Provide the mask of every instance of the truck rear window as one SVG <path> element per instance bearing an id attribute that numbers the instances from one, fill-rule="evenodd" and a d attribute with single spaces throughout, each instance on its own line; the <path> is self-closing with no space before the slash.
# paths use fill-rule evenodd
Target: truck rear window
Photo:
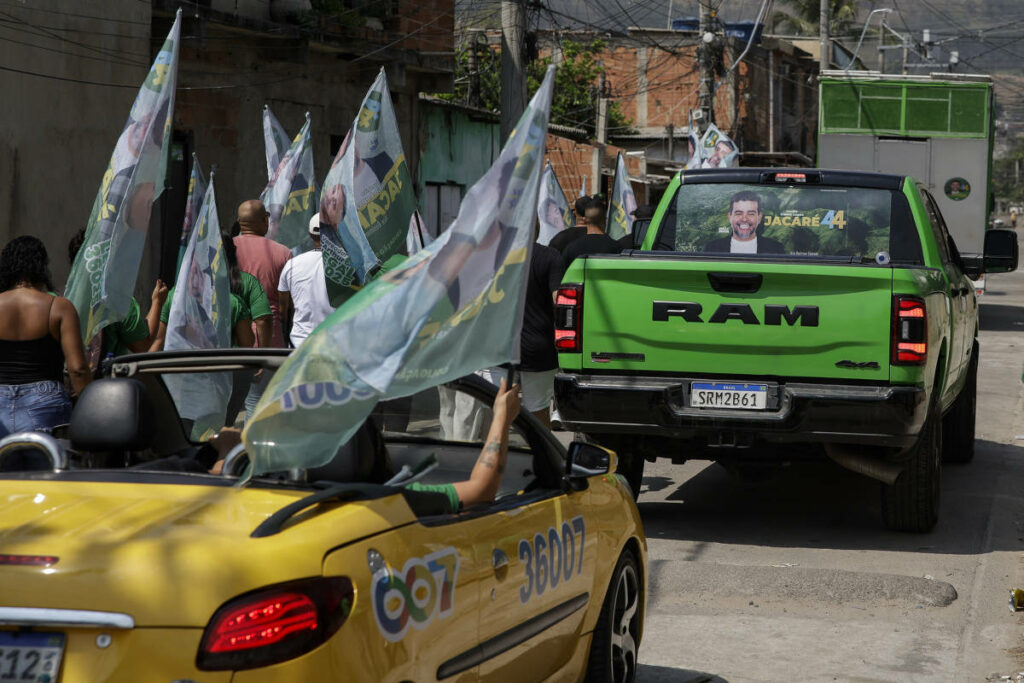
<path id="1" fill-rule="evenodd" d="M 809 257 L 843 258 L 844 262 L 917 265 L 923 263 L 921 245 L 908 203 L 902 193 L 893 190 L 813 185 L 768 186 L 755 184 L 699 183 L 680 185 L 675 195 L 664 200 L 668 205 L 658 226 L 654 249 L 686 253 L 742 255 L 779 254 Z"/>

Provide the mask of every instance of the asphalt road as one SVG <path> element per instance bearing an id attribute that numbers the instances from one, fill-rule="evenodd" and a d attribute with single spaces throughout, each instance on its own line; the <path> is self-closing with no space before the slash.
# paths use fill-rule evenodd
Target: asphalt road
<path id="1" fill-rule="evenodd" d="M 881 524 L 878 483 L 830 464 L 790 466 L 770 481 L 753 484 L 737 483 L 722 467 L 700 460 L 673 467 L 668 461 L 648 462 L 639 504 L 649 542 L 651 564 L 646 625 L 640 653 L 640 682 L 852 681 L 986 681 L 1024 672 L 1024 612 L 1014 614 L 1008 609 L 1009 588 L 1024 585 L 1024 418 L 1021 377 L 1024 349 L 1024 272 L 989 277 L 989 291 L 981 300 L 980 365 L 976 457 L 969 465 L 944 465 L 940 520 L 934 532 L 914 535 L 885 531 Z"/>

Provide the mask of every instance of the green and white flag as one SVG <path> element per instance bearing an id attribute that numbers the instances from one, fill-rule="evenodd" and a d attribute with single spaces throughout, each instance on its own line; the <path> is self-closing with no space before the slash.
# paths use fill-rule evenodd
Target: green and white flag
<path id="1" fill-rule="evenodd" d="M 291 141 L 283 127 L 266 104 L 263 110 L 263 128 L 268 181 L 272 178 L 282 159 L 289 149 Z"/>
<path id="2" fill-rule="evenodd" d="M 619 239 L 632 232 L 633 213 L 637 207 L 637 203 L 634 192 L 630 183 L 623 155 L 619 152 L 617 160 L 612 192 L 610 209 L 607 216 L 606 233 L 613 239 Z"/>
<path id="3" fill-rule="evenodd" d="M 78 311 L 83 339 L 87 344 L 106 326 L 121 319 L 128 313 L 148 232 L 152 203 L 164 190 L 168 151 L 171 134 L 178 61 L 181 14 L 179 9 L 174 23 L 133 103 L 130 114 L 117 142 L 105 172 L 86 227 L 85 240 L 73 264 L 65 294 Z"/>
<path id="4" fill-rule="evenodd" d="M 193 163 L 190 176 L 185 207 L 185 213 L 180 241 L 177 268 L 179 268 L 186 252 L 191 235 L 206 193 L 206 181 L 203 175 L 197 154 L 193 153 Z"/>
<path id="5" fill-rule="evenodd" d="M 738 150 L 735 143 L 732 139 L 713 124 L 709 124 L 700 142 L 701 168 L 720 168 L 733 167 L 737 165 Z"/>
<path id="6" fill-rule="evenodd" d="M 316 210 L 315 202 L 316 190 L 310 129 L 311 125 L 310 116 L 307 112 L 305 123 L 278 164 L 260 198 L 269 213 L 267 237 L 291 249 L 308 245 L 308 224 Z"/>
<path id="7" fill-rule="evenodd" d="M 543 245 L 548 245 L 554 236 L 565 229 L 573 226 L 573 212 L 553 170 L 551 163 L 547 162 L 542 179 L 539 193 L 538 208 L 539 234 L 537 241 Z"/>
<path id="8" fill-rule="evenodd" d="M 519 344 L 529 260 L 555 69 L 551 67 L 491 170 L 468 190 L 455 222 L 437 238 L 398 267 L 375 279 L 320 325 L 277 371 L 242 435 L 255 474 L 322 465 L 353 435 L 379 400 L 406 396 L 489 366 L 519 361 Z"/>
<path id="9" fill-rule="evenodd" d="M 364 99 L 358 114 L 340 147 L 324 182 L 319 209 L 323 260 L 328 292 L 332 305 L 338 305 L 352 294 L 353 288 L 365 284 L 382 265 L 402 250 L 416 202 L 411 177 L 405 157 L 384 69 L 382 67 L 377 78 Z"/>
<path id="10" fill-rule="evenodd" d="M 181 350 L 227 348 L 231 347 L 231 317 L 229 269 L 226 262 L 217 211 L 212 173 L 173 289 L 164 350 Z M 192 438 L 197 441 L 208 436 L 224 425 L 225 413 L 231 390 L 230 373 L 216 372 L 191 375 L 168 375 L 164 379 L 182 418 L 193 421 Z"/>

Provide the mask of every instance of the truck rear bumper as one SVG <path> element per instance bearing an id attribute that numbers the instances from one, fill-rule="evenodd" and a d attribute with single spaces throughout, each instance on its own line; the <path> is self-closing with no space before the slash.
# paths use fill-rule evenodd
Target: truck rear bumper
<path id="1" fill-rule="evenodd" d="M 560 373 L 555 377 L 555 395 L 562 423 L 567 429 L 592 434 L 649 435 L 689 441 L 708 446 L 727 446 L 751 440 L 773 443 L 843 443 L 905 448 L 913 445 L 924 423 L 927 403 L 925 389 L 914 386 L 872 386 L 778 381 L 771 384 L 774 397 L 767 410 L 727 410 L 689 407 L 689 389 L 691 381 L 707 381 L 707 378 L 596 375 Z"/>

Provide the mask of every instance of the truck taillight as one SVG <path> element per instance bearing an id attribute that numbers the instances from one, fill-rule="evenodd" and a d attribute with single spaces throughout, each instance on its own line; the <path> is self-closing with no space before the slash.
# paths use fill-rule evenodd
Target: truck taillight
<path id="1" fill-rule="evenodd" d="M 893 365 L 919 365 L 925 363 L 927 352 L 927 319 L 925 301 L 917 297 L 898 295 L 894 297 L 892 336 L 891 361 Z"/>
<path id="2" fill-rule="evenodd" d="M 222 605 L 212 617 L 204 632 L 196 659 L 196 667 L 201 670 L 239 670 L 267 666 L 294 658 L 313 650 L 332 636 L 345 621 L 353 606 L 354 592 L 351 580 L 345 577 L 328 577 L 301 580 L 275 585 L 239 596 Z"/>
<path id="3" fill-rule="evenodd" d="M 556 350 L 561 353 L 582 353 L 582 318 L 583 284 L 568 284 L 560 287 L 557 291 L 555 303 L 555 320 L 554 329 Z"/>

